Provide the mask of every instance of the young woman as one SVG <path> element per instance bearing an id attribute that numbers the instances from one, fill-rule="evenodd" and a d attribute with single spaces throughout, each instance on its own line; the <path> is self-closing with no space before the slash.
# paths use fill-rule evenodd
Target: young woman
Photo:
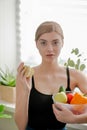
<path id="1" fill-rule="evenodd" d="M 35 36 L 36 46 L 42 58 L 41 64 L 33 68 L 34 70 L 34 75 L 31 77 L 26 77 L 27 70 L 25 69 L 23 61 L 19 66 L 18 69 L 16 85 L 16 103 L 15 116 L 15 120 L 19 130 L 65 130 L 66 128 L 66 123 L 69 122 L 69 117 L 68 115 L 68 119 L 61 119 L 59 115 L 57 114 L 57 110 L 55 106 L 52 106 L 53 103 L 52 96 L 54 93 L 58 92 L 60 86 L 62 85 L 64 86 L 66 90 L 73 90 L 77 85 L 83 93 L 87 93 L 87 77 L 81 72 L 73 69 L 69 69 L 64 66 L 60 65 L 58 62 L 58 58 L 59 56 L 64 43 L 64 38 L 63 31 L 60 25 L 57 23 L 53 21 L 47 21 L 43 23 L 37 28 Z M 83 118 L 79 119 L 79 116 L 76 122 L 80 122 L 84 119 Z M 62 118 L 64 117 L 60 114 Z M 67 113 L 69 112 L 71 111 L 67 111 Z M 86 113 L 86 117 L 87 119 L 87 115 Z M 74 120 L 76 117 L 75 115 Z M 71 119 L 70 124 L 72 121 Z"/>

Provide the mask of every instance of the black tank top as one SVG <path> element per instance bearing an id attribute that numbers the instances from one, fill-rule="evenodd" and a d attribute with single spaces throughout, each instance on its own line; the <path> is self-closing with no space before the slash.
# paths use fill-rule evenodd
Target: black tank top
<path id="1" fill-rule="evenodd" d="M 58 119 L 57 121 L 53 113 L 52 106 L 53 102 L 52 97 L 52 95 L 49 95 L 43 94 L 36 90 L 34 84 L 34 79 L 32 76 L 32 87 L 29 100 L 29 106 L 28 115 L 29 113 L 28 118 L 28 125 L 32 128 L 36 129 L 40 129 L 42 130 L 42 128 L 45 129 L 43 128 L 59 129 L 65 127 L 66 124 L 58 121 Z M 70 69 L 66 68 L 67 76 L 67 89 L 65 90 L 70 91 L 70 81 L 69 74 L 69 70 Z"/>

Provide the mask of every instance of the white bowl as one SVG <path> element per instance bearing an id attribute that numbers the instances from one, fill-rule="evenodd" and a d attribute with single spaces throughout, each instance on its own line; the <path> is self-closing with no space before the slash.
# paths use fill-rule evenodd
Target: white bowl
<path id="1" fill-rule="evenodd" d="M 55 102 L 54 96 L 57 94 L 55 94 L 52 96 L 53 102 L 57 104 L 57 103 L 62 105 L 63 106 L 67 108 L 75 114 L 77 115 L 87 112 L 87 104 L 75 104 L 63 103 L 56 101 Z"/>

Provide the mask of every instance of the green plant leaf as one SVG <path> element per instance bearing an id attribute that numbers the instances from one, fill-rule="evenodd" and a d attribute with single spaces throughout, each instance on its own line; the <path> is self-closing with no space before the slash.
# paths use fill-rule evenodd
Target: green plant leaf
<path id="1" fill-rule="evenodd" d="M 79 53 L 79 49 L 77 48 L 73 49 L 72 48 L 71 54 L 74 53 L 76 55 L 80 54 Z"/>
<path id="2" fill-rule="evenodd" d="M 79 70 L 79 68 L 78 64 L 75 64 L 75 69 Z"/>
<path id="3" fill-rule="evenodd" d="M 13 117 L 9 114 L 6 114 L 5 111 L 5 105 L 1 104 L 0 107 L 0 118 L 11 118 Z"/>
<path id="4" fill-rule="evenodd" d="M 79 68 L 80 63 L 80 59 L 77 59 L 76 63 L 78 66 Z"/>
<path id="5" fill-rule="evenodd" d="M 84 53 L 79 53 L 79 49 L 78 48 L 72 49 L 71 54 L 74 54 L 75 56 L 75 61 L 74 58 L 72 60 L 70 56 L 68 59 L 64 64 L 64 66 L 69 66 L 75 68 L 75 69 L 83 71 L 86 67 L 86 65 L 84 64 L 87 59 L 87 58 L 83 58 L 82 56 L 84 56 L 82 54 Z M 84 59 L 81 59 L 82 58 Z"/>
<path id="6" fill-rule="evenodd" d="M 68 61 L 68 66 L 72 67 L 76 66 L 75 65 L 74 61 L 69 58 Z"/>
<path id="7" fill-rule="evenodd" d="M 8 82 L 6 80 L 0 79 L 0 83 L 3 85 L 4 85 L 8 86 Z"/>
<path id="8" fill-rule="evenodd" d="M 82 71 L 86 68 L 85 64 L 81 64 L 80 67 L 81 72 Z"/>
<path id="9" fill-rule="evenodd" d="M 83 54 L 79 54 L 78 57 L 81 57 L 82 55 Z"/>
<path id="10" fill-rule="evenodd" d="M 62 85 L 61 85 L 58 92 L 65 92 L 65 87 Z"/>
<path id="11" fill-rule="evenodd" d="M 10 72 L 10 71 L 7 66 L 5 73 L 0 67 L 0 83 L 1 85 L 10 86 L 14 87 L 16 84 L 16 76 L 14 76 L 13 72 Z"/>
<path id="12" fill-rule="evenodd" d="M 0 118 L 12 118 L 12 116 L 7 114 L 0 113 Z"/>
<path id="13" fill-rule="evenodd" d="M 77 47 L 75 50 L 75 55 L 79 54 L 79 49 Z"/>
<path id="14" fill-rule="evenodd" d="M 0 113 L 3 113 L 5 108 L 5 106 L 1 104 L 0 107 Z"/>

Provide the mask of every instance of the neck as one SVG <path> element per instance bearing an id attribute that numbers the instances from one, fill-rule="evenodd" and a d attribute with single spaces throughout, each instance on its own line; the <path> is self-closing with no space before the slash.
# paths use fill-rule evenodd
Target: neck
<path id="1" fill-rule="evenodd" d="M 56 71 L 59 67 L 59 66 L 58 62 L 49 63 L 45 62 L 47 63 L 42 62 L 40 65 L 40 68 L 44 71 L 45 69 L 45 72 L 52 71 Z"/>

